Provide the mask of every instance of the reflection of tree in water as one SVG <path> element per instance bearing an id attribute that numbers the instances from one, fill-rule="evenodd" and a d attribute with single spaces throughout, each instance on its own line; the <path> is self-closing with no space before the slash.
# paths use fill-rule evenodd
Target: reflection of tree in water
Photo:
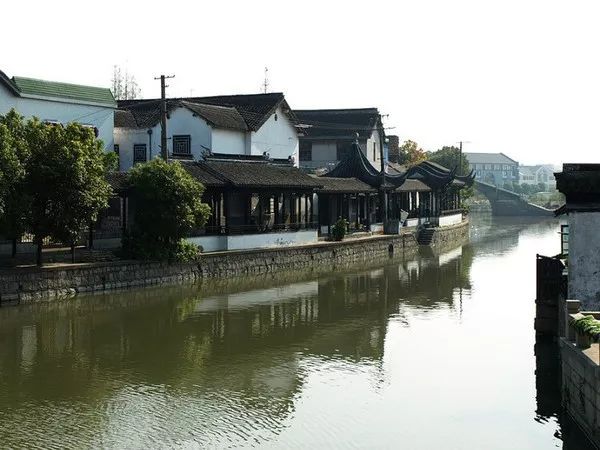
<path id="1" fill-rule="evenodd" d="M 376 264 L 315 279 L 309 274 L 287 275 L 277 284 L 277 278 L 253 279 L 251 284 L 270 287 L 250 290 L 236 282 L 233 290 L 219 283 L 197 287 L 157 289 L 80 298 L 67 302 L 0 309 L 0 417 L 0 439 L 9 430 L 35 424 L 40 435 L 51 432 L 56 423 L 49 419 L 51 414 L 61 418 L 61 409 L 55 405 L 83 404 L 93 412 L 77 415 L 77 429 L 69 430 L 80 443 L 95 443 L 103 431 L 114 426 L 114 416 L 126 421 L 155 407 L 166 398 L 179 397 L 182 401 L 166 404 L 153 415 L 159 426 L 169 427 L 167 417 L 186 411 L 199 418 L 195 424 L 200 435 L 214 428 L 214 417 L 223 417 L 231 427 L 251 416 L 282 422 L 293 410 L 295 397 L 302 387 L 307 358 L 330 359 L 344 358 L 356 363 L 381 365 L 389 315 L 397 313 L 401 304 L 430 308 L 452 303 L 454 290 L 468 287 L 472 253 L 464 250 L 451 258 L 435 255 L 413 259 L 391 259 L 383 266 Z M 130 417 L 102 413 L 107 404 L 118 400 Z M 151 385 L 158 390 L 157 395 L 128 397 L 132 388 Z M 24 417 L 23 405 L 29 405 L 29 418 Z M 44 410 L 39 404 L 52 405 L 52 410 Z M 223 393 L 223 398 L 211 397 L 216 393 Z M 141 410 L 129 412 L 136 404 Z M 268 429 L 278 430 L 274 423 Z"/>

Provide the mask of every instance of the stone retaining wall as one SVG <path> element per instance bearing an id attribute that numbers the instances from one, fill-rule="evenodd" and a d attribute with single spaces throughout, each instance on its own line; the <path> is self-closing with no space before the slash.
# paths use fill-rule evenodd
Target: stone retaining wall
<path id="1" fill-rule="evenodd" d="M 572 343 L 561 337 L 560 342 L 562 373 L 562 397 L 563 407 L 594 444 L 600 448 L 600 366 L 593 361 Z"/>
<path id="2" fill-rule="evenodd" d="M 197 263 L 173 264 L 153 262 L 124 261 L 61 267 L 14 269 L 0 271 L 0 302 L 29 302 L 58 297 L 68 297 L 83 292 L 93 292 L 161 284 L 169 284 L 194 281 L 202 278 L 231 277 L 300 269 L 315 266 L 331 266 L 385 257 L 391 255 L 418 251 L 415 230 L 402 230 L 399 235 L 381 235 L 340 242 L 326 242 L 296 247 L 220 252 L 203 254 Z M 450 242 L 462 243 L 468 235 L 468 220 L 458 225 L 436 229 L 432 245 L 441 246 Z"/>
<path id="3" fill-rule="evenodd" d="M 445 247 L 450 246 L 454 243 L 461 243 L 467 240 L 469 236 L 469 232 L 468 219 L 464 219 L 461 223 L 449 226 L 435 228 L 434 234 L 432 240 L 431 245 L 435 247 Z"/>

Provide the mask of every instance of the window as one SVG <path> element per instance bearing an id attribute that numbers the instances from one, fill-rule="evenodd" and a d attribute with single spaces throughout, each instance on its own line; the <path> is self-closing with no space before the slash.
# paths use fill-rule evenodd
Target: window
<path id="1" fill-rule="evenodd" d="M 569 226 L 567 225 L 561 225 L 561 254 L 564 255 L 568 255 L 569 251 Z"/>
<path id="2" fill-rule="evenodd" d="M 173 145 L 173 155 L 191 155 L 191 139 L 190 135 L 174 135 L 172 139 Z"/>
<path id="3" fill-rule="evenodd" d="M 119 154 L 119 144 L 114 144 L 114 151 L 118 156 Z"/>
<path id="4" fill-rule="evenodd" d="M 299 155 L 300 161 L 312 161 L 312 142 L 310 142 L 302 141 L 301 143 L 300 141 L 300 146 Z"/>
<path id="5" fill-rule="evenodd" d="M 146 144 L 134 144 L 134 152 L 133 159 L 134 163 L 145 162 L 147 161 L 146 146 Z"/>
<path id="6" fill-rule="evenodd" d="M 508 178 L 508 174 L 507 171 L 503 171 L 503 178 Z"/>
<path id="7" fill-rule="evenodd" d="M 336 144 L 336 159 L 339 161 L 343 160 L 349 152 L 351 147 L 351 142 L 347 141 L 338 141 Z"/>

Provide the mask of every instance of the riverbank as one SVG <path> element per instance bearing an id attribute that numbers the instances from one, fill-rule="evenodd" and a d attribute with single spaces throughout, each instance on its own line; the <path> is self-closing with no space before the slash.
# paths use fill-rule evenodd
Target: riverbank
<path id="1" fill-rule="evenodd" d="M 406 229 L 395 235 L 378 235 L 336 242 L 324 242 L 302 246 L 238 251 L 216 252 L 203 254 L 198 262 L 172 264 L 156 262 L 121 261 L 38 268 L 14 268 L 0 271 L 0 304 L 13 303 L 26 303 L 74 296 L 80 293 L 97 292 L 174 283 L 192 282 L 202 279 L 255 275 L 316 267 L 327 269 L 336 265 L 353 263 L 364 260 L 371 260 L 397 254 L 408 254 L 418 250 L 416 229 Z M 431 247 L 446 246 L 452 243 L 457 245 L 468 239 L 469 221 L 465 220 L 459 224 L 434 229 Z"/>

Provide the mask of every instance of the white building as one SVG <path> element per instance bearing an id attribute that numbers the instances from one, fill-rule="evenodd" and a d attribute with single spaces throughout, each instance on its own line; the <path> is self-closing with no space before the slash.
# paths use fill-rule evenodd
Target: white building
<path id="1" fill-rule="evenodd" d="M 322 168 L 331 169 L 346 155 L 352 144 L 357 138 L 362 151 L 374 168 L 381 170 L 381 140 L 384 139 L 381 123 L 381 116 L 377 108 L 362 108 L 354 109 L 295 110 L 302 133 L 300 137 L 300 166 L 305 168 L 316 169 Z"/>
<path id="2" fill-rule="evenodd" d="M 105 88 L 86 86 L 20 77 L 14 77 L 10 78 L 0 71 L 0 114 L 6 114 L 13 108 L 23 116 L 27 118 L 35 116 L 43 121 L 66 124 L 74 121 L 97 129 L 97 137 L 102 140 L 107 149 L 113 149 L 113 134 L 114 112 L 116 103 L 109 89 Z"/>
<path id="3" fill-rule="evenodd" d="M 554 175 L 554 168 L 550 165 L 545 165 L 523 166 L 519 166 L 519 176 L 520 184 L 537 185 L 542 182 L 547 185 L 549 189 L 555 189 L 556 185 L 556 181 Z"/>
<path id="4" fill-rule="evenodd" d="M 558 190 L 565 195 L 566 202 L 556 213 L 561 214 L 567 214 L 568 232 L 568 294 L 567 298 L 581 301 L 581 310 L 596 311 L 600 310 L 600 246 L 600 204 L 598 200 L 600 196 L 600 164 L 563 164 L 563 171 L 556 174 Z"/>
<path id="5" fill-rule="evenodd" d="M 205 154 L 221 154 L 255 156 L 267 156 L 273 159 L 293 160 L 297 166 L 298 158 L 298 138 L 296 128 L 296 119 L 281 92 L 267 94 L 243 95 L 173 99 L 167 100 L 167 144 L 169 156 L 174 159 L 201 160 Z M 114 138 L 115 150 L 120 154 L 120 170 L 127 170 L 136 163 L 150 160 L 160 154 L 161 127 L 160 122 L 160 100 L 135 100 L 119 102 L 119 109 L 115 115 L 115 125 Z"/>

